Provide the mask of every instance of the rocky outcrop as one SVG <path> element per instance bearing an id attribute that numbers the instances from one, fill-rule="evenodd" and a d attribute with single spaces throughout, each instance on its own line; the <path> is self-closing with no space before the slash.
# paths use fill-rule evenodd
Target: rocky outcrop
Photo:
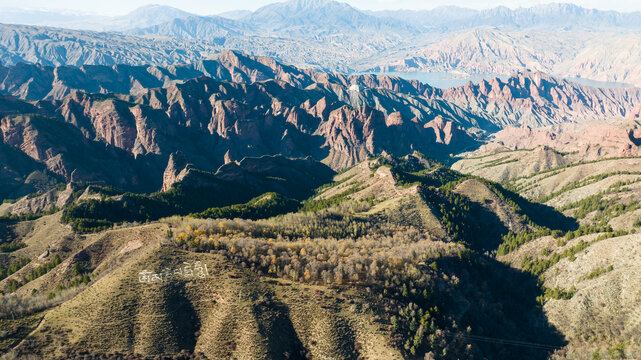
<path id="1" fill-rule="evenodd" d="M 364 88 L 356 93 L 337 83 L 314 83 L 304 89 L 282 81 L 271 80 L 254 83 L 240 83 L 216 80 L 209 77 L 200 77 L 183 83 L 146 90 L 135 95 L 113 95 L 93 94 L 72 90 L 60 100 L 40 100 L 33 105 L 10 97 L 5 97 L 6 116 L 0 118 L 0 131 L 2 143 L 36 161 L 66 181 L 100 182 L 133 191 L 167 190 L 177 181 L 186 176 L 186 163 L 195 169 L 213 172 L 221 166 L 250 157 L 279 154 L 295 158 L 310 156 L 338 170 L 384 151 L 399 156 L 418 151 L 437 158 L 476 143 L 472 137 L 464 133 L 464 127 L 474 126 L 469 120 L 476 118 L 447 103 L 376 88 Z M 229 53 L 228 60 L 233 68 L 239 66 L 237 54 Z M 438 117 L 438 125 L 425 125 Z"/>
<path id="2" fill-rule="evenodd" d="M 39 164 L 44 165 L 47 171 L 57 175 L 60 180 L 82 182 L 97 182 L 140 191 L 159 186 L 161 179 L 155 177 L 157 166 L 154 161 L 137 161 L 132 154 L 106 143 L 87 138 L 80 129 L 60 119 L 41 115 L 23 115 L 2 118 L 0 122 L 0 134 L 2 134 L 3 144 L 17 150 Z M 57 116 L 54 112 L 50 116 Z"/>
<path id="3" fill-rule="evenodd" d="M 62 190 L 56 187 L 43 193 L 38 194 L 36 193 L 22 197 L 12 203 L 3 210 L 3 215 L 19 215 L 34 214 L 63 208 L 71 204 L 74 200 L 73 195 L 74 190 L 73 185 L 69 184 Z"/>
<path id="4" fill-rule="evenodd" d="M 175 152 L 170 155 L 168 163 L 166 168 L 163 174 L 163 182 L 162 191 L 166 191 L 170 189 L 174 184 L 183 180 L 189 170 L 187 161 L 184 155 L 180 152 Z"/>
<path id="5" fill-rule="evenodd" d="M 195 169 L 213 172 L 224 164 L 231 164 L 244 158 L 279 154 L 294 158 L 310 156 L 338 170 L 383 152 L 401 156 L 417 151 L 439 158 L 475 148 L 479 136 L 506 128 L 506 135 L 498 134 L 497 141 L 487 146 L 520 148 L 548 145 L 552 135 L 540 134 L 533 129 L 543 126 L 568 122 L 585 123 L 598 119 L 616 120 L 625 116 L 634 117 L 633 109 L 641 97 L 636 89 L 596 89 L 553 78 L 537 72 L 521 72 L 505 80 L 496 79 L 442 91 L 392 77 L 368 75 L 342 76 L 294 68 L 263 57 L 251 57 L 235 52 L 225 52 L 215 60 L 166 68 L 140 67 L 26 68 L 35 71 L 52 71 L 57 85 L 54 99 L 30 103 L 8 96 L 0 97 L 0 132 L 3 145 L 23 154 L 66 181 L 97 181 L 134 191 L 167 190 L 184 176 L 187 162 Z M 607 131 L 610 141 L 597 133 L 593 142 L 580 143 L 591 149 L 607 144 L 610 153 L 635 153 L 638 136 L 634 133 Z M 62 82 L 103 91 L 108 88 L 124 90 L 125 94 L 93 94 L 69 88 L 61 90 Z M 31 94 L 52 94 L 52 89 Z M 200 76 L 183 82 L 173 80 Z M 8 73 L 4 79 L 20 78 Z M 554 136 L 561 137 L 563 131 L 555 131 Z M 165 86 L 147 88 L 160 82 Z M 513 130 L 527 133 L 509 135 Z M 509 126 L 522 126 L 519 131 Z"/>
<path id="6" fill-rule="evenodd" d="M 635 124 L 622 122 L 615 124 L 600 122 L 593 122 L 588 124 L 566 124 L 537 129 L 525 127 L 507 127 L 495 134 L 492 140 L 489 144 L 481 146 L 478 151 L 484 153 L 507 149 L 513 150 L 522 149 L 531 149 L 539 147 L 549 148 L 564 153 L 578 153 L 583 160 L 591 160 L 605 157 L 636 156 L 641 155 L 641 129 Z"/>
<path id="7" fill-rule="evenodd" d="M 448 89 L 438 93 L 434 96 L 457 104 L 468 111 L 488 120 L 501 128 L 510 125 L 522 125 L 532 127 L 538 127 L 569 122 L 586 123 L 599 120 L 617 121 L 632 116 L 634 107 L 641 103 L 641 91 L 637 89 L 618 88 L 604 89 L 586 86 L 549 76 L 539 72 L 518 72 L 504 81 L 497 78 L 488 81 L 484 80 L 477 84 L 469 83 L 464 86 Z"/>
<path id="8" fill-rule="evenodd" d="M 25 197 L 12 204 L 10 209 L 8 213 L 12 215 L 16 215 L 33 214 L 49 210 L 53 208 L 57 202 L 57 190 L 51 190 L 43 194 L 32 197 Z"/>
<path id="9" fill-rule="evenodd" d="M 425 124 L 424 128 L 429 128 L 433 130 L 436 139 L 436 143 L 446 145 L 458 145 L 455 147 L 462 148 L 472 145 L 473 140 L 465 131 L 461 126 L 457 125 L 451 121 L 445 121 L 442 117 L 438 117 L 433 120 Z"/>
<path id="10" fill-rule="evenodd" d="M 147 94 L 158 95 L 148 89 L 175 87 L 177 82 L 183 82 L 202 76 L 224 81 L 252 83 L 276 80 L 298 89 L 328 89 L 345 102 L 358 101 L 371 90 L 390 91 L 408 96 L 426 98 L 459 106 L 472 114 L 478 126 L 485 130 L 494 131 L 509 125 L 543 126 L 565 122 L 587 122 L 595 120 L 616 120 L 634 116 L 634 107 L 641 103 L 641 89 L 599 89 L 555 78 L 536 71 L 521 71 L 504 80 L 496 78 L 445 90 L 437 89 L 416 81 L 408 81 L 394 76 L 366 74 L 348 76 L 298 68 L 280 63 L 271 58 L 250 56 L 234 51 L 225 51 L 213 59 L 187 64 L 169 66 L 165 68 L 153 66 L 117 66 L 47 67 L 23 64 L 0 69 L 0 91 L 26 99 L 66 99 L 67 95 L 81 96 L 75 90 L 86 92 L 113 92 L 139 96 Z M 144 126 L 145 109 L 139 108 L 126 119 L 119 115 L 117 123 L 109 124 L 111 114 L 121 111 L 115 105 L 105 102 L 103 112 L 105 128 L 97 128 L 95 136 L 111 139 L 114 132 L 123 131 L 122 122 L 136 122 L 138 127 Z M 136 147 L 159 153 L 159 149 L 152 149 L 156 134 L 150 129 L 136 137 L 131 134 L 122 134 L 120 144 L 111 143 L 121 148 Z M 149 103 L 166 103 L 162 98 L 151 97 Z M 291 123 L 297 123 L 299 113 L 291 112 Z M 82 103 L 82 113 L 90 110 Z M 314 103 L 310 103 L 305 110 L 309 112 Z M 327 103 L 319 105 L 325 112 Z"/>

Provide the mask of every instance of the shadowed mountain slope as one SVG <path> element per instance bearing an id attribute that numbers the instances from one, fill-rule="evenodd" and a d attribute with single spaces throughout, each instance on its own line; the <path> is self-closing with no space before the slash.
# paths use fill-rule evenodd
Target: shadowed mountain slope
<path id="1" fill-rule="evenodd" d="M 618 120 L 634 117 L 634 112 L 641 100 L 641 91 L 633 88 L 602 89 L 583 85 L 552 77 L 539 72 L 527 71 L 516 73 L 505 80 L 496 78 L 445 90 L 438 89 L 416 81 L 409 81 L 393 76 L 368 74 L 348 75 L 328 73 L 286 65 L 267 57 L 254 57 L 231 51 L 218 54 L 216 59 L 166 67 L 120 65 L 112 67 L 87 65 L 79 67 L 46 67 L 22 64 L 10 67 L 0 67 L 0 91 L 28 100 L 45 99 L 61 99 L 75 89 L 95 93 L 116 93 L 138 95 L 148 89 L 162 87 L 204 76 L 220 80 L 247 83 L 275 80 L 283 81 L 292 86 L 303 89 L 315 84 L 336 85 L 358 89 L 383 89 L 414 97 L 424 97 L 456 104 L 475 117 L 479 127 L 492 131 L 511 125 L 524 125 L 535 127 L 568 122 L 588 122 L 596 120 Z"/>
<path id="2" fill-rule="evenodd" d="M 59 100 L 44 100 L 33 103 L 18 101 L 9 97 L 3 99 L 2 142 L 47 165 L 48 169 L 69 181 L 98 181 L 132 191 L 153 191 L 161 188 L 165 171 L 170 164 L 170 156 L 179 152 L 196 169 L 214 171 L 221 165 L 247 157 L 280 154 L 290 157 L 312 157 L 338 170 L 381 152 L 402 155 L 418 150 L 436 157 L 444 157 L 458 149 L 473 147 L 476 139 L 464 129 L 479 126 L 474 116 L 468 116 L 459 108 L 443 101 L 414 97 L 381 89 L 352 90 L 337 84 L 314 84 L 303 89 L 276 80 L 249 84 L 222 81 L 201 77 L 186 82 L 142 91 L 136 95 L 102 95 L 73 91 Z M 406 139 L 402 142 L 396 141 L 401 136 Z"/>
<path id="3" fill-rule="evenodd" d="M 13 331 L 9 337 L 22 340 L 12 351 L 13 355 L 33 355 L 48 358 L 78 358 L 88 349 L 98 356 L 118 353 L 122 357 L 135 353 L 141 358 L 179 355 L 222 359 L 236 356 L 249 359 L 271 359 L 317 357 L 355 359 L 361 356 L 376 359 L 424 358 L 426 354 L 445 354 L 454 358 L 486 358 L 490 357 L 546 359 L 553 348 L 564 345 L 561 335 L 546 321 L 535 300 L 540 291 L 534 278 L 470 249 L 451 222 L 462 214 L 457 206 L 476 201 L 508 228 L 508 218 L 518 218 L 512 206 L 502 200 L 494 185 L 455 178 L 459 175 L 417 154 L 400 159 L 381 158 L 361 163 L 336 176 L 334 182 L 319 188 L 299 211 L 264 220 L 171 218 L 148 224 L 106 230 L 96 234 L 64 236 L 57 242 L 48 242 L 40 233 L 61 234 L 69 229 L 58 224 L 58 213 L 29 222 L 29 231 L 13 224 L 7 229 L 28 246 L 8 255 L 0 254 L 0 260 L 9 262 L 20 257 L 42 255 L 0 282 L 4 287 L 27 276 L 34 268 L 58 256 L 55 267 L 34 280 L 22 283 L 0 308 L 0 318 L 17 301 L 22 326 L 36 330 L 29 335 Z M 541 344 L 539 348 L 521 348 L 516 356 L 511 345 L 494 345 L 474 340 L 486 337 Z M 472 212 L 470 217 L 459 218 L 462 229 L 485 220 Z M 480 203 L 474 194 L 486 192 L 494 203 Z M 51 301 L 40 303 L 34 301 L 51 292 Z M 32 302 L 20 304 L 22 297 L 33 293 Z M 411 174 L 421 179 L 416 183 L 404 182 Z M 22 317 L 43 321 L 37 327 Z M 72 281 L 84 275 L 86 280 L 78 285 Z M 468 194 L 468 183 L 477 188 Z"/>

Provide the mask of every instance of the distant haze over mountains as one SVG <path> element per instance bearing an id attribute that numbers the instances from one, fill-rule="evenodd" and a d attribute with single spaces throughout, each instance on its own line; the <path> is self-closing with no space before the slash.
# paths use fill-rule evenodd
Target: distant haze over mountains
<path id="1" fill-rule="evenodd" d="M 91 15 L 74 12 L 65 12 L 41 10 L 24 10 L 16 8 L 2 8 L 0 14 L 0 22 L 10 24 L 40 25 L 76 29 L 99 30 L 97 31 L 110 30 L 119 30 L 151 26 L 179 18 L 193 16 L 195 15 L 173 7 L 157 5 L 148 5 L 139 8 L 123 16 L 112 17 L 95 15 Z"/>
<path id="2" fill-rule="evenodd" d="M 263 6 L 255 11 L 239 10 L 208 16 L 198 15 L 167 6 L 149 5 L 122 16 L 106 17 L 67 13 L 62 14 L 40 11 L 9 10 L 0 12 L 0 22 L 7 24 L 21 23 L 34 26 L 0 25 L 0 61 L 8 66 L 21 61 L 49 65 L 118 64 L 167 66 L 179 62 L 191 62 L 205 59 L 223 50 L 234 49 L 254 55 L 265 55 L 296 66 L 344 73 L 406 71 L 510 74 L 516 71 L 535 70 L 558 76 L 641 85 L 640 12 L 622 12 L 587 9 L 573 4 L 559 3 L 512 9 L 505 7 L 477 10 L 449 6 L 426 10 L 363 11 L 345 3 L 329 0 L 292 0 Z"/>
<path id="3" fill-rule="evenodd" d="M 143 28 L 190 17 L 222 17 L 247 23 L 258 21 L 257 25 L 285 23 L 295 19 L 294 23 L 303 24 L 315 18 L 320 19 L 326 25 L 341 25 L 360 27 L 359 23 L 366 22 L 372 24 L 379 23 L 373 17 L 388 20 L 396 20 L 418 26 L 419 30 L 440 28 L 448 31 L 457 28 L 472 28 L 480 26 L 512 26 L 518 28 L 541 26 L 583 28 L 603 28 L 637 30 L 641 29 L 641 25 L 637 20 L 641 12 L 620 12 L 609 10 L 588 9 L 571 3 L 554 3 L 514 9 L 503 6 L 480 10 L 456 6 L 441 6 L 428 10 L 360 10 L 346 3 L 330 0 L 292 0 L 283 2 L 277 2 L 261 7 L 255 11 L 243 10 L 228 11 L 218 14 L 200 14 L 192 13 L 170 6 L 152 4 L 143 6 L 125 15 L 112 17 L 88 14 L 72 11 L 25 9 L 15 8 L 1 8 L 0 22 L 17 24 L 53 26 L 77 29 L 126 31 L 135 28 Z"/>

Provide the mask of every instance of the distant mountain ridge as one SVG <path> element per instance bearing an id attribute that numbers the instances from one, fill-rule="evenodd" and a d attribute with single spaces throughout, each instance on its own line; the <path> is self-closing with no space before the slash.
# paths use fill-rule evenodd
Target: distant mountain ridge
<path id="1" fill-rule="evenodd" d="M 110 18 L 106 27 L 103 19 L 65 14 L 55 17 L 51 13 L 29 16 L 37 26 L 15 25 L 0 25 L 0 62 L 11 65 L 21 62 L 38 63 L 46 65 L 112 65 L 116 64 L 168 66 L 178 63 L 197 62 L 225 49 L 233 49 L 256 55 L 270 56 L 280 61 L 302 67 L 347 73 L 378 71 L 454 71 L 474 74 L 491 73 L 507 75 L 518 71 L 535 70 L 563 77 L 578 77 L 598 81 L 624 83 L 641 86 L 641 53 L 638 46 L 641 27 L 636 20 L 640 14 L 586 9 L 572 4 L 552 4 L 513 9 L 501 7 L 481 11 L 454 7 L 444 7 L 423 11 L 362 11 L 347 4 L 329 0 L 292 0 L 286 2 L 269 4 L 255 11 L 237 11 L 217 16 L 198 15 L 163 6 L 150 6 L 118 18 Z M 93 32 L 45 27 L 41 24 L 59 27 L 88 28 L 109 32 Z M 4 16 L 10 23 L 20 17 L 8 11 Z"/>
<path id="2" fill-rule="evenodd" d="M 482 27 L 473 30 L 447 35 L 438 42 L 414 48 L 406 54 L 384 57 L 376 61 L 382 64 L 369 69 L 375 71 L 460 71 L 468 73 L 484 73 L 507 74 L 518 71 L 530 70 L 541 71 L 562 77 L 591 79 L 603 82 L 626 83 L 641 87 L 641 51 L 639 45 L 641 34 L 635 33 L 616 34 L 603 32 L 552 30 L 525 31 L 519 30 L 503 30 L 487 27 Z"/>
<path id="3" fill-rule="evenodd" d="M 511 125 L 543 126 L 565 122 L 586 122 L 596 120 L 619 120 L 633 116 L 634 109 L 641 104 L 641 90 L 634 88 L 599 89 L 556 78 L 537 71 L 525 71 L 513 74 L 507 80 L 493 79 L 444 90 L 416 81 L 408 81 L 398 77 L 382 75 L 346 75 L 299 68 L 283 64 L 268 57 L 256 57 L 233 51 L 227 51 L 210 60 L 164 67 L 150 66 L 119 66 L 46 67 L 22 64 L 11 67 L 0 67 L 0 92 L 29 100 L 52 99 L 62 99 L 75 90 L 80 90 L 92 93 L 116 93 L 138 95 L 149 89 L 166 87 L 202 76 L 241 83 L 252 83 L 270 80 L 278 80 L 300 89 L 318 85 L 333 86 L 337 85 L 344 89 L 354 86 L 358 89 L 381 89 L 418 97 L 456 104 L 470 113 L 476 114 L 476 121 L 483 119 L 478 126 L 489 131 Z"/>
<path id="4" fill-rule="evenodd" d="M 229 11 L 218 15 L 247 24 L 254 24 L 261 28 L 292 33 L 301 30 L 302 25 L 307 24 L 316 29 L 329 25 L 343 27 L 334 30 L 369 28 L 378 28 L 396 23 L 397 31 L 409 26 L 417 30 L 427 31 L 436 29 L 448 31 L 469 29 L 481 26 L 505 27 L 515 29 L 523 29 L 540 26 L 570 29 L 582 29 L 616 31 L 641 31 L 641 24 L 637 21 L 641 12 L 625 12 L 591 9 L 570 3 L 553 3 L 537 5 L 530 7 L 510 8 L 503 6 L 482 10 L 452 6 L 443 6 L 427 10 L 389 10 L 373 11 L 357 9 L 344 2 L 329 0 L 290 0 L 266 5 L 254 11 L 244 10 Z M 0 22 L 31 25 L 64 27 L 73 29 L 121 31 L 145 28 L 190 17 L 205 18 L 215 14 L 194 14 L 175 7 L 152 4 L 140 7 L 124 15 L 111 17 L 60 11 L 22 10 L 18 8 L 2 8 L 0 15 Z"/>
<path id="5" fill-rule="evenodd" d="M 149 27 L 138 27 L 128 31 L 129 34 L 138 35 L 145 35 L 168 36 L 182 39 L 203 40 L 215 40 L 218 38 L 224 38 L 230 36 L 240 36 L 253 33 L 253 29 L 248 25 L 238 21 L 216 16 L 207 17 L 195 16 L 189 16 L 182 18 L 175 18 L 166 23 L 162 23 Z"/>
<path id="6" fill-rule="evenodd" d="M 149 38 L 104 32 L 84 31 L 21 25 L 10 25 L 0 24 L 0 63 L 11 65 L 19 63 L 36 63 L 46 65 L 71 65 L 80 66 L 86 64 L 114 65 L 119 64 L 164 64 L 183 63 L 212 56 L 220 51 L 220 47 L 199 41 L 195 41 L 166 38 Z"/>
<path id="7" fill-rule="evenodd" d="M 0 68 L 0 92 L 7 93 L 0 102 L 1 142 L 35 161 L 5 169 L 16 178 L 27 178 L 31 173 L 45 170 L 68 181 L 104 181 L 108 184 L 137 191 L 151 191 L 167 187 L 167 174 L 180 174 L 184 168 L 176 164 L 192 164 L 196 170 L 213 171 L 223 164 L 249 157 L 280 154 L 290 157 L 311 157 L 338 170 L 380 153 L 403 155 L 418 151 L 444 160 L 451 154 L 478 147 L 485 136 L 511 126 L 537 127 L 565 123 L 588 123 L 599 118 L 614 121 L 635 117 L 641 100 L 641 89 L 598 89 L 561 80 L 536 72 L 519 73 L 504 81 L 497 79 L 445 90 L 437 89 L 422 83 L 384 75 L 345 75 L 298 69 L 266 57 L 255 57 L 228 51 L 211 60 L 165 68 L 149 66 L 123 66 L 45 67 L 25 64 Z M 175 161 L 178 151 L 186 161 Z M 12 96 L 31 100 L 21 101 Z"/>
<path id="8" fill-rule="evenodd" d="M 84 14 L 69 12 L 64 12 L 37 10 L 23 10 L 15 8 L 10 8 L 0 9 L 0 23 L 61 27 L 75 29 L 101 31 L 120 31 L 137 28 L 148 27 L 167 22 L 180 18 L 184 18 L 194 16 L 194 14 L 169 6 L 152 4 L 140 7 L 124 15 L 111 17 L 91 14 Z"/>
<path id="9" fill-rule="evenodd" d="M 294 36 L 321 36 L 340 33 L 345 35 L 361 32 L 374 32 L 378 34 L 388 32 L 388 36 L 408 32 L 421 30 L 391 19 L 372 16 L 345 3 L 329 0 L 292 0 L 284 2 L 270 4 L 260 8 L 240 20 L 255 25 L 259 28 L 281 35 Z"/>
<path id="10" fill-rule="evenodd" d="M 370 11 L 372 15 L 403 20 L 429 28 L 440 28 L 450 30 L 461 30 L 484 26 L 504 27 L 518 29 L 543 26 L 568 29 L 614 30 L 621 29 L 639 31 L 641 26 L 637 20 L 641 12 L 624 12 L 590 9 L 569 3 L 550 3 L 527 7 L 511 8 L 500 6 L 484 10 L 478 10 L 453 6 L 444 6 L 429 10 L 411 11 L 413 10 Z"/>
<path id="11" fill-rule="evenodd" d="M 7 95 L 0 100 L 0 141 L 34 160 L 41 168 L 67 181 L 101 182 L 133 191 L 154 191 L 166 186 L 168 173 L 176 175 L 183 170 L 177 163 L 190 163 L 196 170 L 213 171 L 224 164 L 250 157 L 281 154 L 288 157 L 311 157 L 338 170 L 379 153 L 406 154 L 418 150 L 442 158 L 451 152 L 475 146 L 475 136 L 464 129 L 487 126 L 476 121 L 477 117 L 446 101 L 393 92 L 383 88 L 395 83 L 409 85 L 398 78 L 363 76 L 359 81 L 373 84 L 374 88 L 351 89 L 339 82 L 353 79 L 320 73 L 296 73 L 296 69 L 274 71 L 275 80 L 267 78 L 270 68 L 263 64 L 262 73 L 257 72 L 261 61 L 268 63 L 269 59 L 255 59 L 229 53 L 218 61 L 200 64 L 214 74 L 220 74 L 226 81 L 200 75 L 184 81 L 169 82 L 163 87 L 143 88 L 145 81 L 153 78 L 146 68 L 122 67 L 84 70 L 96 76 L 92 80 L 82 79 L 82 70 L 70 68 L 33 68 L 46 73 L 56 73 L 57 81 L 39 83 L 50 100 L 24 102 Z M 92 94 L 63 86 L 65 81 L 76 80 L 76 85 L 95 91 L 100 89 L 101 83 L 95 79 L 122 79 L 121 83 L 105 83 L 106 88 L 128 89 L 134 83 L 137 87 L 133 95 L 115 94 Z M 26 178 L 39 167 L 17 165 L 6 170 Z M 190 68 L 155 69 L 151 72 L 186 71 Z M 171 161 L 179 151 L 185 162 Z M 26 81 L 36 85 L 38 76 Z M 44 86 L 51 84 L 56 88 L 48 91 Z M 231 82 L 234 78 L 248 83 Z M 221 64 L 227 64 L 234 74 Z"/>

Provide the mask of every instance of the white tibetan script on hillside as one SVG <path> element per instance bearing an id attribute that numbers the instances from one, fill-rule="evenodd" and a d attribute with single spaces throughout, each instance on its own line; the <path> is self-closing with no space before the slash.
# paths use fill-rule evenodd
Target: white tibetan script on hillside
<path id="1" fill-rule="evenodd" d="M 204 278 L 209 275 L 207 265 L 203 264 L 199 261 L 195 261 L 193 265 L 188 262 L 183 262 L 182 266 L 172 270 L 172 269 L 165 267 L 162 271 L 157 273 L 147 270 L 142 270 L 139 274 L 139 282 L 142 283 L 165 282 L 174 277 L 188 278 L 193 277 Z"/>

